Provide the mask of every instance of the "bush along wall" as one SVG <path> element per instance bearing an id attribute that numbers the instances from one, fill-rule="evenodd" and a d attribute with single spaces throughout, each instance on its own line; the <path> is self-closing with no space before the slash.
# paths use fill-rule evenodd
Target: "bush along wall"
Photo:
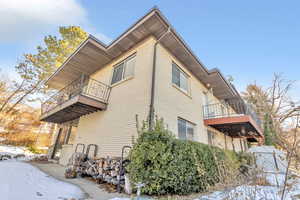
<path id="1" fill-rule="evenodd" d="M 164 127 L 163 120 L 156 120 L 154 129 L 150 131 L 146 128 L 140 131 L 139 137 L 129 155 L 131 162 L 127 167 L 128 172 L 132 183 L 145 183 L 146 186 L 142 189 L 143 193 L 151 195 L 177 194 L 181 195 L 197 192 L 203 192 L 220 181 L 221 174 L 219 165 L 226 169 L 230 169 L 237 172 L 241 164 L 240 159 L 242 157 L 231 151 L 225 151 L 218 148 L 195 142 L 179 140 L 174 137 L 173 134 Z"/>

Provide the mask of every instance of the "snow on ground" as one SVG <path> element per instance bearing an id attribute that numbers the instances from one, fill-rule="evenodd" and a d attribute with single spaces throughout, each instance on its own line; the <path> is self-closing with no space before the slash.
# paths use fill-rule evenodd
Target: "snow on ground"
<path id="1" fill-rule="evenodd" d="M 250 200 L 281 200 L 281 193 L 285 178 L 285 173 L 287 168 L 287 164 L 286 157 L 285 153 L 270 146 L 260 146 L 258 147 L 249 148 L 249 152 L 255 153 L 257 167 L 261 169 L 264 173 L 261 175 L 267 178 L 266 179 L 271 186 L 261 186 L 245 185 L 239 186 L 229 190 L 225 191 L 217 191 L 199 198 L 197 200 Z M 291 187 L 289 187 L 284 199 L 287 200 L 291 200 L 300 199 L 300 179 L 291 179 L 287 181 Z M 275 152 L 278 165 L 278 170 L 277 170 L 274 159 L 273 152 Z M 278 183 L 279 187 L 276 187 Z"/>
<path id="2" fill-rule="evenodd" d="M 32 200 L 39 200 L 72 199 L 70 198 L 78 199 L 84 197 L 82 191 L 76 186 L 56 180 L 27 163 L 14 159 L 7 161 L 0 161 L 0 188 L 1 200 L 17 200 L 21 199 Z M 200 197 L 194 200 L 263 200 L 281 200 L 281 187 L 276 187 L 278 182 L 282 186 L 284 179 L 284 174 L 286 170 L 287 163 L 285 159 L 285 154 L 273 147 L 264 146 L 249 148 L 249 152 L 255 152 L 258 167 L 262 169 L 265 173 L 263 174 L 271 185 L 269 186 L 263 186 L 243 185 L 224 191 L 217 191 L 207 195 Z M 8 154 L 14 156 L 24 154 L 26 159 L 25 160 L 32 158 L 36 155 L 26 150 L 26 147 L 17 147 L 0 145 L 0 156 Z M 300 199 L 300 179 L 289 180 L 290 186 L 284 200 L 291 200 Z M 273 152 L 275 151 L 279 169 L 277 172 L 274 162 Z M 114 198 L 110 200 L 129 200 L 129 198 Z"/>
<path id="3" fill-rule="evenodd" d="M 71 184 L 60 181 L 53 178 L 38 169 L 27 163 L 19 161 L 13 160 L 6 161 L 0 161 L 0 188 L 1 200 L 18 200 L 22 199 L 31 200 L 52 200 L 61 199 L 59 200 L 68 199 L 79 199 L 84 197 L 83 192 L 77 187 Z"/>
<path id="4" fill-rule="evenodd" d="M 8 145 L 0 145 L 0 161 L 3 160 L 7 160 L 12 159 L 19 160 L 28 161 L 32 160 L 36 158 L 42 158 L 47 156 L 43 154 L 35 154 L 31 152 L 25 147 Z"/>
<path id="5" fill-rule="evenodd" d="M 255 153 L 255 155 L 257 162 L 257 167 L 261 169 L 264 173 L 262 174 L 267 180 L 270 186 L 261 186 L 247 185 L 243 185 L 230 189 L 223 191 L 216 191 L 210 194 L 202 196 L 194 200 L 281 200 L 281 196 L 282 186 L 284 182 L 287 165 L 286 156 L 284 152 L 278 150 L 273 147 L 269 146 L 260 146 L 258 147 L 249 148 L 249 152 Z M 300 199 L 300 179 L 290 179 L 288 182 L 291 187 L 289 187 L 286 193 L 284 200 L 293 200 Z M 279 170 L 277 171 L 274 161 L 273 152 L 275 152 Z M 113 200 L 130 200 L 127 198 L 114 198 Z M 278 184 L 281 187 L 277 187 L 277 182 Z"/>
<path id="6" fill-rule="evenodd" d="M 6 145 L 0 145 L 0 158 L 3 156 L 10 156 L 14 159 L 8 160 L 0 160 L 0 199 L 3 200 L 51 200 L 82 199 L 84 195 L 80 188 L 74 185 L 57 180 L 51 177 L 30 164 L 22 161 L 26 160 L 30 160 L 39 156 L 30 152 L 24 147 L 17 147 Z M 18 156 L 23 155 L 22 158 Z"/>
<path id="7" fill-rule="evenodd" d="M 194 200 L 281 200 L 281 196 L 282 194 L 281 192 L 282 188 L 280 188 L 273 186 L 259 186 L 247 185 L 243 185 L 226 191 L 218 191 L 214 192 L 211 194 L 203 196 Z M 284 200 L 293 200 L 300 199 L 300 182 L 296 183 L 293 187 L 288 189 L 288 190 L 285 194 Z"/>
<path id="8" fill-rule="evenodd" d="M 26 156 L 26 155 L 29 156 L 35 155 L 29 151 L 28 151 L 26 147 L 15 146 L 7 145 L 0 145 L 0 155 L 13 155 L 13 156 L 22 154 Z"/>

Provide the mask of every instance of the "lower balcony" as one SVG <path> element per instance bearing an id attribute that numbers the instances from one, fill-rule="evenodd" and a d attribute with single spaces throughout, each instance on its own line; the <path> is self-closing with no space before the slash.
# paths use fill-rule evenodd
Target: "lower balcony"
<path id="1" fill-rule="evenodd" d="M 263 133 L 261 129 L 261 121 L 251 107 L 244 102 L 240 100 L 231 100 L 224 103 L 211 104 L 203 106 L 204 123 L 206 126 L 210 126 L 218 130 L 223 133 L 232 137 L 242 137 L 246 138 L 250 142 L 260 142 L 263 138 Z"/>
<path id="2" fill-rule="evenodd" d="M 98 111 L 104 110 L 106 109 L 110 92 L 110 86 L 88 77 L 82 76 L 82 77 L 74 81 L 70 84 L 56 93 L 50 98 L 42 104 L 41 111 L 41 115 L 40 120 L 42 121 L 56 123 L 61 123 L 79 118 L 84 115 L 86 115 Z"/>

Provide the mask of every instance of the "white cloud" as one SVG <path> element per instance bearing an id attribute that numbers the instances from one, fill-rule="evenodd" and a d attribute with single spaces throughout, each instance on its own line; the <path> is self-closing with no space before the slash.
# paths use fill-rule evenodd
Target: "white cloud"
<path id="1" fill-rule="evenodd" d="M 45 32 L 54 30 L 52 28 L 62 25 L 79 25 L 88 23 L 86 11 L 76 0 L 0 0 L 0 42 L 11 42 L 31 40 Z"/>

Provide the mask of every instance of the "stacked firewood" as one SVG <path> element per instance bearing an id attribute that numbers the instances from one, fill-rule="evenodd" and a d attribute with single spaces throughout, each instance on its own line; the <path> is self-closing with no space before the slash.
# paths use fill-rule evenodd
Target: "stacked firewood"
<path id="1" fill-rule="evenodd" d="M 121 185 L 125 185 L 125 165 L 130 161 L 126 160 L 121 163 L 121 157 L 92 158 L 86 158 L 85 154 L 79 153 L 75 153 L 70 160 L 67 168 L 65 174 L 66 178 L 74 178 L 78 176 L 88 176 L 92 177 L 99 183 L 109 183 L 115 185 L 119 184 L 119 179 Z"/>
<path id="2" fill-rule="evenodd" d="M 83 169 L 83 165 L 87 159 L 86 154 L 77 152 L 73 154 L 69 160 L 67 167 L 65 171 L 65 177 L 68 178 L 76 178 L 78 173 L 80 173 Z"/>

